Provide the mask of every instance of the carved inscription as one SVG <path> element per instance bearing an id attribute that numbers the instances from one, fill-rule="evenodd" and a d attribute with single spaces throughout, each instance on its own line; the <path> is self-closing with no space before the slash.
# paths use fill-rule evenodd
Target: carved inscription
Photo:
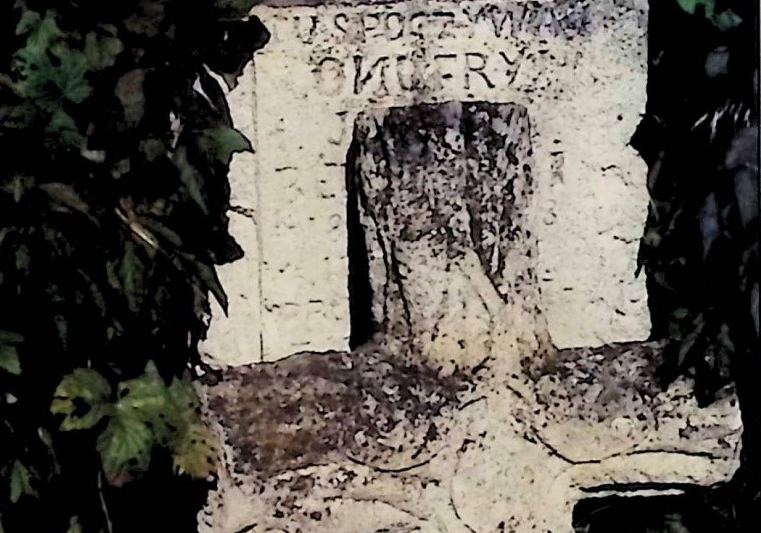
<path id="1" fill-rule="evenodd" d="M 397 7 L 379 6 L 322 11 L 317 14 L 295 14 L 289 17 L 286 25 L 304 45 L 313 47 L 311 62 L 319 92 L 327 96 L 349 96 L 382 97 L 404 93 L 445 92 L 449 89 L 481 92 L 509 86 L 515 81 L 523 62 L 532 60 L 534 55 L 545 53 L 548 40 L 555 39 L 578 38 L 591 30 L 592 22 L 588 12 L 588 3 L 576 0 L 558 0 L 552 3 L 528 2 L 463 2 L 456 8 L 445 9 L 426 7 L 408 11 Z M 484 46 L 484 41 L 494 42 L 494 38 L 504 42 L 504 47 Z"/>
<path id="2" fill-rule="evenodd" d="M 404 54 L 374 56 L 357 54 L 352 57 L 352 63 L 349 68 L 336 58 L 324 58 L 319 66 L 321 80 L 325 80 L 326 76 L 322 72 L 326 65 L 339 69 L 343 69 L 341 74 L 333 75 L 334 83 L 325 85 L 321 90 L 334 94 L 341 90 L 337 84 L 344 84 L 349 76 L 351 80 L 351 92 L 355 95 L 365 95 L 384 96 L 408 92 L 445 91 L 453 87 L 462 88 L 468 91 L 490 89 L 511 84 L 515 78 L 526 50 L 521 49 L 516 52 L 501 51 L 496 53 L 489 53 L 482 51 L 450 52 L 438 52 L 423 56 L 412 52 Z"/>
<path id="3" fill-rule="evenodd" d="M 592 20 L 589 14 L 589 3 L 577 0 L 558 0 L 552 3 L 540 2 L 463 2 L 457 9 L 441 9 L 434 6 L 408 11 L 385 7 L 367 7 L 321 15 L 294 15 L 291 19 L 293 29 L 304 44 L 312 44 L 321 39 L 347 44 L 377 40 L 392 42 L 402 39 L 438 39 L 467 38 L 484 32 L 501 39 L 519 39 L 539 36 L 557 38 L 576 38 L 589 34 Z"/>

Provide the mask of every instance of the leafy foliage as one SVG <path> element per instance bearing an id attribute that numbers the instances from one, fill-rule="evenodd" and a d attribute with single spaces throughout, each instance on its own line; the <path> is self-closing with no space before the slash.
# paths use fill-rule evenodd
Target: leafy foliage
<path id="1" fill-rule="evenodd" d="M 146 471 L 149 467 L 153 448 L 160 445 L 172 452 L 177 470 L 203 479 L 213 475 L 217 450 L 207 428 L 197 417 L 199 404 L 189 381 L 175 378 L 168 386 L 158 373 L 155 365 L 151 360 L 142 375 L 118 384 L 115 402 L 111 401 L 111 386 L 105 378 L 92 369 L 78 369 L 64 378 L 56 390 L 50 412 L 65 415 L 60 427 L 63 431 L 90 429 L 103 420 L 108 420 L 105 428 L 98 436 L 97 447 L 106 476 L 112 485 L 120 486 L 134 474 Z"/>
<path id="2" fill-rule="evenodd" d="M 9 39 L 0 42 L 0 418 L 0 531 L 93 532 L 110 531 L 105 499 L 119 497 L 98 487 L 100 477 L 114 487 L 125 486 L 159 467 L 155 457 L 168 453 L 175 473 L 204 480 L 213 475 L 217 450 L 200 417 L 192 380 L 201 362 L 197 351 L 208 324 L 210 293 L 226 308 L 226 297 L 214 267 L 239 258 L 243 252 L 228 232 L 229 185 L 226 174 L 233 154 L 251 149 L 248 141 L 233 127 L 221 82 L 231 89 L 255 50 L 264 45 L 269 36 L 259 20 L 248 13 L 257 0 L 122 0 L 114 3 L 91 0 L 15 0 L 0 6 L 0 25 Z"/>
<path id="3" fill-rule="evenodd" d="M 724 30 L 736 27 L 742 22 L 742 18 L 730 7 L 726 6 L 717 6 L 717 0 L 677 0 L 680 7 L 688 13 L 693 14 L 701 10 L 706 18 L 719 29 Z"/>
<path id="4" fill-rule="evenodd" d="M 761 483 L 759 472 L 761 425 L 757 381 L 761 368 L 759 352 L 759 237 L 761 230 L 759 211 L 759 103 L 757 33 L 758 0 L 681 1 L 651 4 L 650 53 L 647 112 L 631 142 L 649 165 L 648 187 L 651 197 L 648 218 L 640 248 L 639 267 L 646 272 L 653 338 L 666 340 L 665 363 L 660 370 L 664 386 L 681 374 L 693 378 L 697 400 L 705 406 L 713 401 L 718 390 L 732 384 L 737 392 L 743 425 L 740 466 L 731 481 L 714 492 L 723 510 L 740 531 L 756 531 L 761 510 Z M 717 24 L 717 14 L 731 13 L 736 24 Z"/>
<path id="5" fill-rule="evenodd" d="M 722 2 L 722 12 L 738 10 L 746 21 L 736 27 L 710 30 L 693 19 L 686 35 L 694 40 L 701 35 L 709 44 L 703 49 L 680 35 L 661 56 L 660 65 L 651 68 L 651 79 L 664 79 L 662 91 L 650 101 L 649 115 L 632 141 L 651 166 L 648 182 L 651 198 L 647 226 L 641 242 L 639 263 L 648 275 L 650 296 L 659 295 L 659 307 L 653 310 L 654 336 L 669 338 L 668 366 L 663 369 L 666 382 L 683 372 L 693 373 L 697 380 L 697 394 L 703 403 L 711 402 L 714 393 L 732 379 L 732 360 L 739 347 L 753 342 L 746 327 L 743 340 L 738 337 L 737 324 L 732 325 L 734 310 L 741 310 L 752 321 L 753 284 L 757 282 L 759 220 L 758 215 L 758 175 L 754 135 L 758 122 L 757 94 L 751 82 L 755 59 L 745 53 L 753 37 L 752 1 Z M 699 6 L 705 7 L 707 16 L 719 10 L 719 3 L 712 0 L 678 0 L 682 9 L 693 14 Z M 715 70 L 710 60 L 718 53 L 731 56 L 721 71 Z M 681 79 L 684 86 L 675 86 Z"/>

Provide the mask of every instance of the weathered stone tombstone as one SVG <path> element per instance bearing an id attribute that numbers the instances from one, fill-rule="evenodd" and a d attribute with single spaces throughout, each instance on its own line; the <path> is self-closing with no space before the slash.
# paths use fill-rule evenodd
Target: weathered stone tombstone
<path id="1" fill-rule="evenodd" d="M 229 266 L 221 275 L 230 289 L 232 325 L 215 319 L 207 352 L 226 363 L 274 360 L 302 350 L 346 349 L 350 334 L 348 279 L 345 167 L 355 117 L 365 110 L 426 103 L 479 101 L 523 105 L 531 118 L 531 143 L 534 155 L 535 209 L 539 262 L 537 273 L 543 312 L 557 346 L 580 346 L 646 338 L 649 329 L 644 282 L 634 278 L 637 242 L 645 216 L 647 196 L 643 179 L 644 164 L 627 145 L 645 103 L 645 0 L 462 1 L 348 2 L 327 3 L 272 0 L 256 10 L 273 35 L 233 97 L 238 122 L 252 138 L 257 155 L 238 162 L 233 178 L 233 198 L 242 213 L 237 235 L 249 255 L 244 263 Z"/>
<path id="2" fill-rule="evenodd" d="M 260 364 L 226 367 L 222 384 L 208 389 L 209 415 L 225 438 L 225 468 L 200 522 L 206 533 L 492 533 L 570 533 L 573 505 L 581 499 L 612 494 L 672 494 L 687 485 L 706 485 L 726 479 L 737 466 L 740 421 L 731 390 L 709 409 L 699 410 L 685 379 L 661 392 L 652 375 L 660 352 L 658 344 L 637 342 L 647 336 L 644 288 L 632 278 L 646 200 L 643 165 L 626 146 L 644 104 L 644 8 L 635 0 L 527 2 L 441 1 L 303 6 L 271 5 L 258 11 L 275 36 L 232 101 L 241 125 L 254 139 L 258 155 L 241 161 L 233 188 L 237 228 L 249 258 L 227 274 L 232 313 L 208 346 L 219 362 Z"/>

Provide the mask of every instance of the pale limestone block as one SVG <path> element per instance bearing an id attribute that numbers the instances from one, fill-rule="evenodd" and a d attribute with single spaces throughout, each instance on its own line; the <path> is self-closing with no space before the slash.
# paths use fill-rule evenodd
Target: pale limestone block
<path id="1" fill-rule="evenodd" d="M 645 105 L 646 3 L 642 0 L 503 2 L 442 0 L 285 7 L 259 6 L 256 11 L 274 36 L 266 48 L 256 55 L 254 67 L 248 73 L 255 98 L 234 105 L 250 108 L 255 126 L 255 188 L 245 172 L 233 174 L 233 193 L 255 190 L 260 240 L 262 358 L 270 361 L 300 350 L 345 349 L 349 336 L 345 163 L 356 115 L 367 110 L 422 103 L 482 101 L 523 105 L 531 116 L 537 226 L 539 287 L 550 334 L 558 346 L 577 346 L 646 338 L 649 329 L 644 282 L 633 278 L 638 238 L 646 215 L 645 165 L 627 145 Z M 246 360 L 246 355 L 230 355 L 236 361 Z"/>

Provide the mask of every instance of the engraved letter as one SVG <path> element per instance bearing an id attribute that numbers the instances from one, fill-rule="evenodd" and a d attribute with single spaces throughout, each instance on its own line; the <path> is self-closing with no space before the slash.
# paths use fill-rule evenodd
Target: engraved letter
<path id="1" fill-rule="evenodd" d="M 467 69 L 465 73 L 465 90 L 471 90 L 471 74 L 475 74 L 479 75 L 490 89 L 496 87 L 489 79 L 483 71 L 486 67 L 486 56 L 483 54 L 474 52 L 465 54 L 466 65 Z"/>
<path id="2" fill-rule="evenodd" d="M 432 14 L 434 19 L 441 28 L 437 35 L 437 39 L 453 38 L 457 36 L 451 30 L 454 26 L 455 18 L 455 14 L 451 12 L 436 12 Z"/>
<path id="3" fill-rule="evenodd" d="M 450 80 L 454 77 L 450 67 L 452 62 L 456 61 L 457 56 L 454 54 L 435 54 L 433 57 L 436 68 L 442 81 L 442 89 L 446 89 L 449 84 L 444 83 L 444 80 Z M 448 61 L 450 65 L 447 65 Z"/>
<path id="4" fill-rule="evenodd" d="M 414 89 L 417 83 L 416 76 L 416 66 L 412 58 L 405 55 L 398 55 L 396 58 L 396 69 L 399 86 L 403 91 L 410 91 Z"/>
<path id="5" fill-rule="evenodd" d="M 385 56 L 381 56 L 363 75 L 362 70 L 362 65 L 364 58 L 357 54 L 354 58 L 355 69 L 354 84 L 354 94 L 360 94 L 368 83 L 375 77 L 375 73 L 379 71 L 380 75 L 379 90 L 379 95 L 386 95 L 389 93 L 386 80 L 386 71 L 389 65 L 389 57 Z"/>
<path id="6" fill-rule="evenodd" d="M 317 63 L 313 71 L 317 79 L 319 92 L 328 95 L 335 95 L 342 91 L 345 80 L 344 65 L 342 61 L 333 57 L 325 57 Z"/>
<path id="7" fill-rule="evenodd" d="M 370 13 L 363 16 L 362 19 L 363 34 L 365 39 L 369 37 L 376 37 L 380 35 L 380 33 L 378 30 L 380 26 L 380 15 L 377 13 Z"/>
<path id="8" fill-rule="evenodd" d="M 500 51 L 499 55 L 505 63 L 505 73 L 508 84 L 513 83 L 516 78 L 521 65 L 522 60 L 525 52 L 525 48 L 522 48 L 515 59 L 510 59 L 504 51 Z"/>
<path id="9" fill-rule="evenodd" d="M 417 12 L 412 15 L 409 20 L 409 25 L 410 29 L 409 34 L 416 37 L 421 38 L 425 36 L 422 32 L 422 28 L 426 25 L 425 24 L 426 13 L 421 12 Z"/>
<path id="10" fill-rule="evenodd" d="M 503 31 L 506 20 L 507 22 L 508 14 L 507 9 L 502 10 L 496 5 L 488 5 L 483 7 L 479 15 L 483 16 L 487 16 L 491 24 L 495 37 L 500 38 L 503 36 Z"/>
<path id="11" fill-rule="evenodd" d="M 400 13 L 392 12 L 387 14 L 385 21 L 385 25 L 388 39 L 392 41 L 398 39 L 402 36 L 404 29 L 404 19 Z"/>
<path id="12" fill-rule="evenodd" d="M 336 27 L 340 32 L 345 34 L 347 32 L 347 28 L 348 18 L 346 14 L 342 13 L 337 13 L 334 18 L 334 23 Z"/>

